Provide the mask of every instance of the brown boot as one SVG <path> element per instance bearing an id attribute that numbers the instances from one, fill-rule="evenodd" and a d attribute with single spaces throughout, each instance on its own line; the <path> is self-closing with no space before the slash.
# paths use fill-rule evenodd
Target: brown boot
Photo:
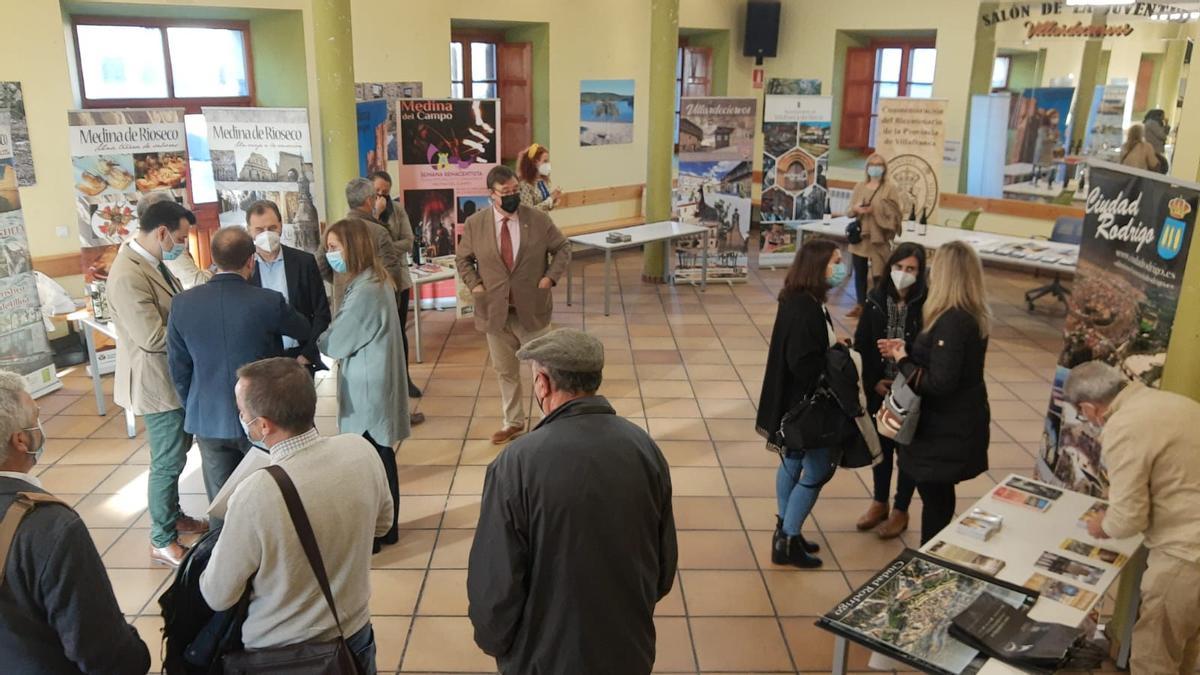
<path id="1" fill-rule="evenodd" d="M 909 518 L 907 511 L 893 510 L 887 520 L 874 529 L 877 536 L 881 539 L 893 539 L 899 536 L 908 528 Z"/>
<path id="2" fill-rule="evenodd" d="M 873 501 L 868 509 L 859 519 L 856 524 L 856 528 L 860 531 L 865 531 L 870 530 L 882 523 L 888 518 L 889 513 L 888 504 L 881 502 Z"/>

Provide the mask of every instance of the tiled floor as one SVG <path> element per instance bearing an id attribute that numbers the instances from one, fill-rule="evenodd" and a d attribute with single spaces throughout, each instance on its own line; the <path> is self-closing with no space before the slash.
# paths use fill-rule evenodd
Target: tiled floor
<path id="1" fill-rule="evenodd" d="M 854 521 L 869 503 L 868 472 L 840 471 L 825 488 L 805 531 L 823 546 L 826 566 L 817 572 L 771 566 L 769 548 L 775 510 L 773 492 L 776 457 L 765 451 L 752 426 L 782 270 L 762 271 L 745 284 L 699 290 L 641 284 L 639 255 L 620 256 L 612 316 L 604 317 L 600 258 L 576 259 L 576 305 L 568 308 L 560 286 L 555 315 L 558 325 L 581 327 L 602 339 L 608 351 L 602 395 L 657 439 L 672 466 L 681 569 L 674 591 L 658 606 L 658 672 L 829 672 L 833 637 L 812 625 L 817 617 L 917 537 L 915 526 L 901 541 L 885 542 L 854 530 Z M 492 672 L 495 664 L 473 646 L 465 596 L 466 567 L 486 464 L 499 452 L 487 439 L 499 424 L 498 386 L 488 365 L 485 342 L 468 321 L 455 322 L 452 311 L 425 313 L 425 364 L 413 364 L 411 374 L 427 395 L 413 404 L 429 418 L 399 450 L 401 542 L 374 557 L 372 607 L 380 672 Z M 39 471 L 47 489 L 77 505 L 103 555 L 121 605 L 150 645 L 157 670 L 160 621 L 156 599 L 167 583 L 168 571 L 150 566 L 147 556 L 146 473 L 148 457 L 140 424 L 138 439 L 125 439 L 122 415 L 96 416 L 90 382 L 78 368 L 65 376 L 65 389 L 40 400 L 49 443 Z M 1019 302 L 1020 293 L 1037 282 L 1029 276 L 989 269 L 987 277 L 996 317 L 987 362 L 993 417 L 990 473 L 959 487 L 960 504 L 967 504 L 1010 471 L 1030 472 L 1061 331 L 1061 309 L 1048 302 L 1033 316 Z M 197 452 L 193 449 L 182 486 L 186 511 L 201 514 L 205 505 Z M 335 434 L 333 381 L 320 382 L 319 429 Z M 833 311 L 841 335 L 850 335 L 853 326 L 843 318 L 851 303 L 844 290 L 836 292 Z M 852 668 L 866 670 L 866 652 L 852 650 Z"/>

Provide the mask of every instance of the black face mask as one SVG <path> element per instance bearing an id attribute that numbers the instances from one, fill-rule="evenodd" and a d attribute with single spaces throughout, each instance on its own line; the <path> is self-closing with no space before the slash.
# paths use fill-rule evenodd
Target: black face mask
<path id="1" fill-rule="evenodd" d="M 504 211 L 511 214 L 516 212 L 518 210 L 520 203 L 520 194 L 512 194 L 510 195 L 502 195 L 500 203 L 500 208 Z"/>

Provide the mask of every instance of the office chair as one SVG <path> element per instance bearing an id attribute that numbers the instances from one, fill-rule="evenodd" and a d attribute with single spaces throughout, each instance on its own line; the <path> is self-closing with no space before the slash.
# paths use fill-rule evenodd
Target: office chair
<path id="1" fill-rule="evenodd" d="M 1057 243 L 1077 244 L 1081 243 L 1083 219 L 1069 216 L 1059 216 L 1055 221 L 1049 241 Z M 1060 273 L 1055 272 L 1054 277 L 1050 283 L 1027 291 L 1024 296 L 1029 311 L 1035 311 L 1035 301 L 1044 296 L 1051 295 L 1066 305 L 1067 297 L 1071 291 L 1061 283 Z"/>

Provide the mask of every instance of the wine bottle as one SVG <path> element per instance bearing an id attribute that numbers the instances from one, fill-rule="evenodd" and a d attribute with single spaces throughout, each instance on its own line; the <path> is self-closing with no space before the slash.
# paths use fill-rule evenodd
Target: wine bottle
<path id="1" fill-rule="evenodd" d="M 917 222 L 917 217 L 915 209 L 915 202 L 911 208 L 909 218 L 909 222 Z"/>
<path id="2" fill-rule="evenodd" d="M 922 210 L 918 228 L 918 235 L 923 236 L 927 235 L 928 225 L 928 214 L 927 209 L 922 208 Z"/>
<path id="3" fill-rule="evenodd" d="M 832 217 L 831 199 L 827 193 L 824 206 L 823 218 L 823 222 L 828 223 L 831 221 Z"/>

